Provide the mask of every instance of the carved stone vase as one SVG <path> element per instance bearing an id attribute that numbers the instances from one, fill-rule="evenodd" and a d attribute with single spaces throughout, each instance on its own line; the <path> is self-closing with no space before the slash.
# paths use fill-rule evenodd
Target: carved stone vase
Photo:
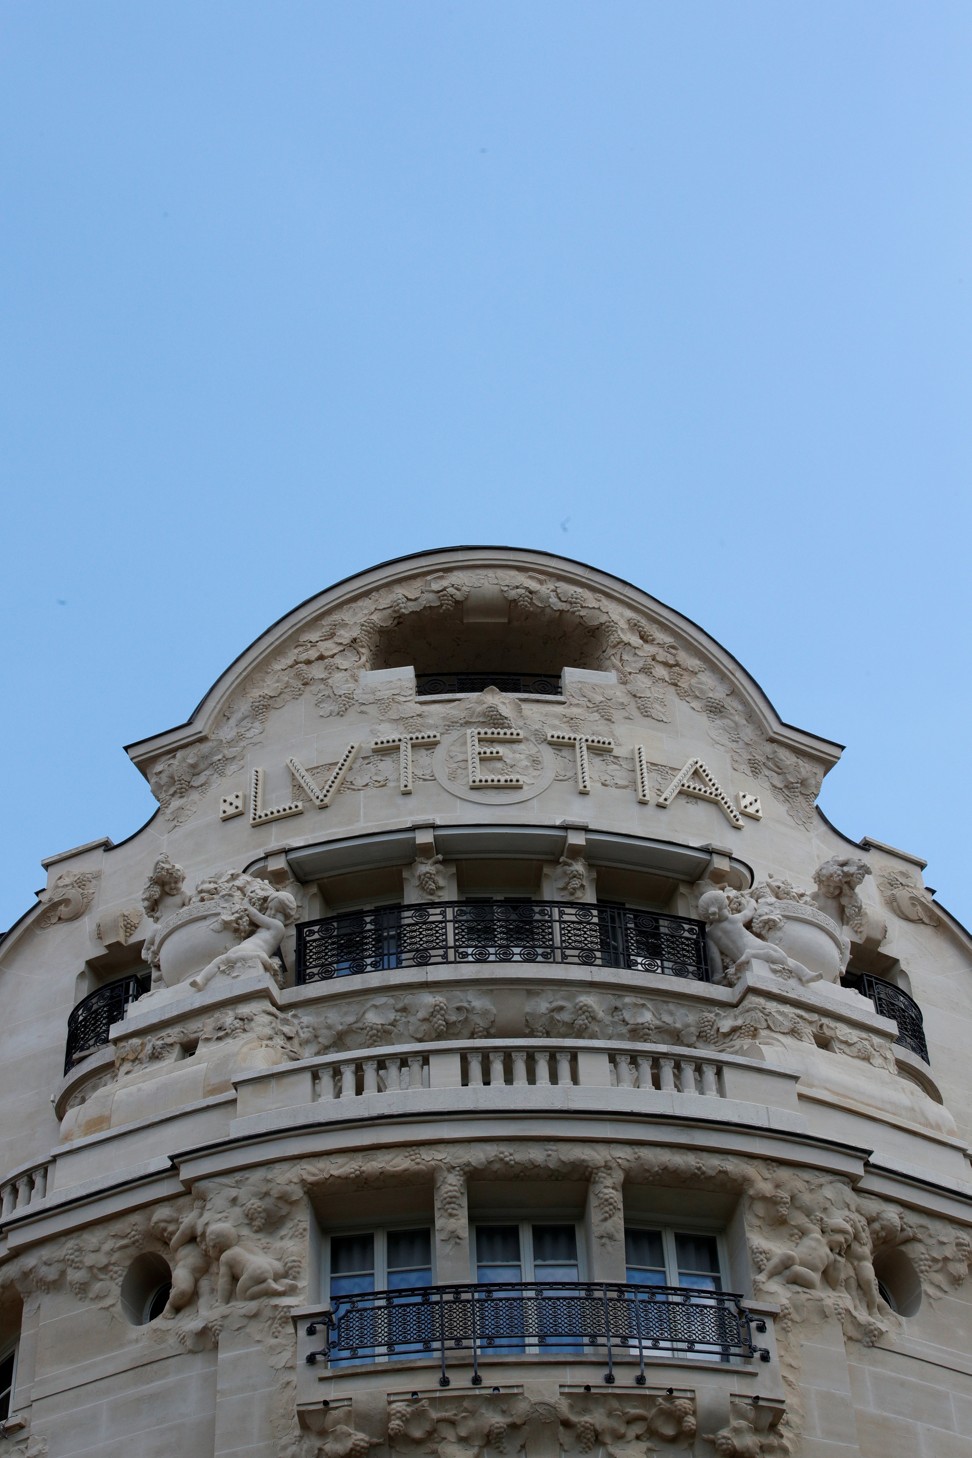
<path id="1" fill-rule="evenodd" d="M 841 929 L 835 921 L 810 903 L 792 900 L 780 900 L 772 904 L 772 910 L 782 918 L 782 925 L 766 934 L 766 939 L 778 946 L 790 957 L 811 971 L 819 973 L 823 980 L 838 983 L 846 961 L 846 947 Z"/>
<path id="2" fill-rule="evenodd" d="M 216 900 L 181 908 L 163 919 L 156 937 L 156 947 L 162 979 L 168 987 L 174 986 L 201 971 L 216 957 L 239 944 L 240 937 L 234 930 L 223 925 L 220 918 L 220 904 Z"/>

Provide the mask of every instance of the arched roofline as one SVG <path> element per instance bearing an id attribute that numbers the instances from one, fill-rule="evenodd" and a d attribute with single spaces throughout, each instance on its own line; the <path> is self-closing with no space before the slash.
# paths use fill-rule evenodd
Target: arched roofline
<path id="1" fill-rule="evenodd" d="M 502 546 L 454 546 L 428 549 L 393 558 L 348 576 L 308 598 L 273 623 L 228 665 L 195 707 L 187 722 L 126 746 L 126 752 L 143 772 L 155 759 L 206 738 L 220 710 L 237 687 L 307 622 L 378 587 L 415 576 L 418 564 L 429 563 L 429 569 L 464 566 L 547 571 L 629 603 L 692 641 L 700 652 L 729 673 L 763 723 L 768 737 L 821 760 L 829 769 L 838 759 L 845 746 L 786 723 L 779 715 L 767 694 L 740 661 L 697 623 L 621 577 L 577 560 L 538 549 Z"/>

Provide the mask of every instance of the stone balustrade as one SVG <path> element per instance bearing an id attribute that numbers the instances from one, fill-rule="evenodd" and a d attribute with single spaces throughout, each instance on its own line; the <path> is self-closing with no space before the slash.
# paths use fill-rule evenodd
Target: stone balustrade
<path id="1" fill-rule="evenodd" d="M 486 1040 L 469 1044 L 453 1043 L 396 1050 L 374 1050 L 329 1056 L 320 1061 L 315 1072 L 315 1094 L 318 1101 L 349 1101 L 364 1096 L 448 1087 L 470 1089 L 612 1088 L 689 1094 L 718 1098 L 727 1097 L 722 1059 L 658 1047 L 616 1047 L 592 1043 L 579 1046 L 550 1040 L 527 1040 L 516 1043 Z"/>
<path id="2" fill-rule="evenodd" d="M 0 1221 L 4 1221 L 46 1197 L 47 1184 L 51 1161 L 45 1161 L 39 1164 L 34 1164 L 14 1172 L 0 1184 Z"/>

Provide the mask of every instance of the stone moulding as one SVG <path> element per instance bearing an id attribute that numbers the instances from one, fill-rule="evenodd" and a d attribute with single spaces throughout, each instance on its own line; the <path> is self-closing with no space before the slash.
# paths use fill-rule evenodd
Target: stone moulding
<path id="1" fill-rule="evenodd" d="M 713 744 L 726 751 L 736 769 L 766 784 L 794 820 L 809 825 L 821 777 L 839 755 L 837 745 L 784 726 L 763 694 L 718 645 L 685 619 L 633 588 L 570 562 L 533 553 L 497 554 L 475 548 L 473 562 L 435 553 L 337 588 L 297 610 L 244 654 L 207 696 L 190 725 L 130 747 L 129 753 L 148 777 L 166 816 L 177 823 L 189 816 L 211 784 L 242 767 L 246 748 L 260 742 L 273 709 L 307 693 L 325 716 L 349 712 L 359 701 L 361 672 L 369 670 L 380 635 L 417 613 L 451 612 L 480 588 L 497 592 L 514 610 L 559 623 L 583 620 L 587 635 L 598 634 L 604 669 L 615 672 L 619 686 L 581 683 L 567 689 L 584 705 L 593 693 L 600 709 L 612 703 L 624 715 L 669 720 L 678 699 L 702 714 Z M 382 719 L 406 709 L 402 733 L 435 732 L 436 701 L 421 702 L 401 679 L 370 685 L 361 704 Z"/>

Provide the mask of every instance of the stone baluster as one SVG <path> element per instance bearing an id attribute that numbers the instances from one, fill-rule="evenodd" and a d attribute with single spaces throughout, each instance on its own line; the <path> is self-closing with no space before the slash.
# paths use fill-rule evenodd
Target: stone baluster
<path id="1" fill-rule="evenodd" d="M 412 1055 L 408 1057 L 407 1078 L 407 1088 L 411 1090 L 423 1088 L 424 1082 L 424 1058 L 420 1055 Z"/>
<path id="2" fill-rule="evenodd" d="M 573 1085 L 573 1078 L 571 1064 L 571 1058 L 569 1050 L 563 1049 L 556 1052 L 557 1085 Z"/>
<path id="3" fill-rule="evenodd" d="M 637 1075 L 637 1087 L 641 1089 L 652 1089 L 654 1085 L 652 1074 L 652 1058 L 648 1055 L 638 1055 L 636 1059 Z"/>
<path id="4" fill-rule="evenodd" d="M 679 1069 L 680 1075 L 679 1084 L 682 1093 L 694 1094 L 697 1092 L 696 1079 L 696 1068 L 695 1061 L 690 1059 L 681 1059 Z"/>
<path id="5" fill-rule="evenodd" d="M 517 1086 L 523 1086 L 528 1084 L 527 1061 L 527 1054 L 525 1050 L 513 1050 L 512 1054 L 513 1084 Z"/>
<path id="6" fill-rule="evenodd" d="M 45 1198 L 47 1191 L 47 1184 L 49 1168 L 46 1164 L 38 1168 L 34 1173 L 34 1197 L 39 1200 Z"/>
<path id="7" fill-rule="evenodd" d="M 659 1071 L 659 1086 L 661 1091 L 669 1092 L 675 1091 L 674 1058 L 662 1056 L 658 1059 Z"/>
<path id="8" fill-rule="evenodd" d="M 489 1055 L 490 1063 L 490 1086 L 501 1086 L 506 1083 L 503 1051 L 498 1050 L 491 1050 Z"/>
<path id="9" fill-rule="evenodd" d="M 17 1189 L 14 1181 L 10 1181 L 2 1187 L 2 1203 L 0 1203 L 0 1218 L 5 1219 L 11 1215 L 15 1209 L 16 1203 Z"/>
<path id="10" fill-rule="evenodd" d="M 30 1204 L 33 1187 L 32 1173 L 28 1171 L 18 1177 L 16 1181 L 17 1192 L 16 1209 L 24 1208 Z"/>
<path id="11" fill-rule="evenodd" d="M 534 1055 L 535 1081 L 537 1086 L 550 1084 L 550 1053 L 545 1050 L 535 1050 Z"/>
<path id="12" fill-rule="evenodd" d="M 317 1098 L 322 1101 L 333 1100 L 335 1096 L 334 1083 L 334 1070 L 333 1065 L 326 1065 L 317 1072 Z"/>
<path id="13" fill-rule="evenodd" d="M 478 1051 L 468 1051 L 466 1058 L 466 1085 L 479 1087 L 483 1085 L 482 1052 Z"/>
<path id="14" fill-rule="evenodd" d="M 701 1066 L 701 1075 L 702 1091 L 703 1095 L 715 1096 L 719 1095 L 718 1069 L 716 1065 L 710 1062 L 704 1062 Z"/>
<path id="15" fill-rule="evenodd" d="M 363 1061 L 364 1079 L 363 1090 L 365 1094 L 374 1093 L 378 1092 L 378 1075 L 377 1060 L 373 1058 L 368 1058 Z"/>
<path id="16" fill-rule="evenodd" d="M 625 1054 L 616 1054 L 614 1058 L 617 1086 L 621 1088 L 629 1088 L 633 1086 L 633 1072 L 630 1060 Z"/>
<path id="17" fill-rule="evenodd" d="M 390 1092 L 399 1091 L 404 1085 L 400 1058 L 396 1056 L 385 1059 L 385 1071 L 386 1089 Z"/>
<path id="18" fill-rule="evenodd" d="M 356 1095 L 356 1085 L 357 1065 L 356 1061 L 352 1060 L 341 1065 L 340 1071 L 341 1081 L 340 1099 L 353 1099 Z"/>

